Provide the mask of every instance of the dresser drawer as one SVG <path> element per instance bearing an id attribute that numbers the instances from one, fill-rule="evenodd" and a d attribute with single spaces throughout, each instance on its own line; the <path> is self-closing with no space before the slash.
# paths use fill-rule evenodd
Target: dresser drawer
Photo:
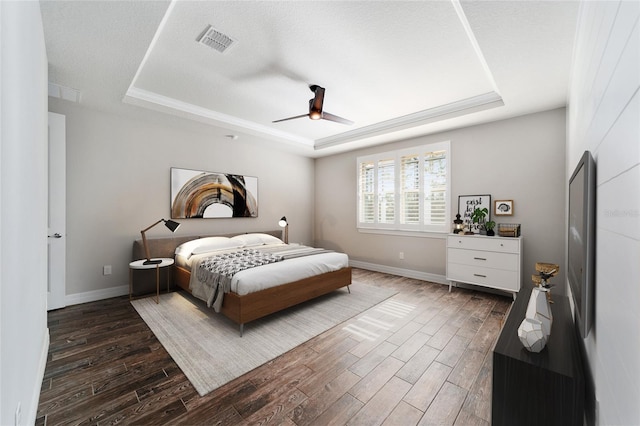
<path id="1" fill-rule="evenodd" d="M 516 254 L 500 252 L 469 250 L 453 248 L 449 248 L 447 252 L 447 262 L 452 263 L 506 270 L 515 271 L 519 271 L 519 256 Z"/>
<path id="2" fill-rule="evenodd" d="M 507 291 L 516 292 L 520 290 L 520 285 L 519 272 L 468 265 L 456 264 L 455 267 L 449 266 L 447 272 L 447 280 L 475 284 L 488 287 Z"/>
<path id="3" fill-rule="evenodd" d="M 490 251 L 512 253 L 519 253 L 520 241 L 519 239 L 514 239 L 495 237 L 469 236 L 459 236 L 449 235 L 447 243 L 448 247 L 475 250 Z"/>

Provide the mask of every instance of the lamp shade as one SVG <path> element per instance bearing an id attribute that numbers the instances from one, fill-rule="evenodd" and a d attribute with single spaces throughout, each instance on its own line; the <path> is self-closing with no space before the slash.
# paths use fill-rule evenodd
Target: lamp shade
<path id="1" fill-rule="evenodd" d="M 165 220 L 165 225 L 171 232 L 175 232 L 180 225 L 181 224 L 172 220 Z"/>

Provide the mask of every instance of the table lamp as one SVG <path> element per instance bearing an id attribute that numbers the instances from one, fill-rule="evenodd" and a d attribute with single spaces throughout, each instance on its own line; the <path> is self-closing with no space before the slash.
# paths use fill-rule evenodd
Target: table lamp
<path id="1" fill-rule="evenodd" d="M 151 259 L 150 256 L 148 247 L 145 233 L 152 228 L 158 224 L 164 221 L 166 226 L 171 232 L 175 232 L 180 225 L 180 223 L 170 220 L 160 219 L 152 225 L 141 231 L 144 249 L 146 256 L 146 260 L 142 263 L 145 265 L 154 264 L 158 264 L 162 263 L 162 259 Z"/>
<path id="2" fill-rule="evenodd" d="M 284 240 L 285 244 L 288 244 L 288 224 L 287 220 L 285 216 L 283 216 L 280 220 L 278 224 L 279 224 L 279 226 L 284 228 Z"/>

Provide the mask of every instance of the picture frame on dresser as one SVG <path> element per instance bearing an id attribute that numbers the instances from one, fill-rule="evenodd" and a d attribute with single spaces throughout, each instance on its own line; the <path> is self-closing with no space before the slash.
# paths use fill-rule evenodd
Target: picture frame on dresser
<path id="1" fill-rule="evenodd" d="M 497 216 L 509 216 L 513 215 L 514 208 L 514 204 L 513 200 L 495 200 L 494 205 L 494 214 Z"/>
<path id="2" fill-rule="evenodd" d="M 471 231 L 478 235 L 480 230 L 478 224 L 473 224 L 471 217 L 472 217 L 475 208 L 486 208 L 488 213 L 485 219 L 486 221 L 490 221 L 492 207 L 491 202 L 491 194 L 483 194 L 481 195 L 458 195 L 458 212 L 461 216 L 461 218 Z"/>

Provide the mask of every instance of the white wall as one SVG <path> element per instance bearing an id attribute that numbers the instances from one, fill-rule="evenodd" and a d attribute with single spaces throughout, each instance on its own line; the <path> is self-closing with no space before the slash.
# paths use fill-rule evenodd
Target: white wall
<path id="1" fill-rule="evenodd" d="M 258 176 L 259 218 L 209 219 L 184 219 L 175 235 L 196 235 L 279 229 L 277 222 L 284 215 L 288 217 L 290 242 L 312 243 L 314 161 L 311 159 L 281 152 L 266 143 L 249 144 L 242 135 L 237 141 L 218 136 L 215 130 L 203 124 L 154 112 L 141 112 L 135 107 L 123 105 L 121 115 L 108 114 L 64 101 L 50 99 L 49 110 L 66 115 L 67 150 L 67 303 L 75 303 L 128 293 L 128 264 L 131 260 L 132 241 L 140 238 L 140 231 L 161 218 L 170 219 L 170 167 Z M 171 237 L 171 232 L 159 224 L 146 234 L 150 237 Z M 104 265 L 112 265 L 113 275 L 102 275 Z"/>
<path id="2" fill-rule="evenodd" d="M 640 300 L 640 98 L 638 91 L 640 84 L 640 3 L 636 1 L 582 2 L 574 59 L 568 118 L 568 135 L 566 179 L 568 179 L 584 150 L 590 150 L 595 158 L 597 171 L 596 264 L 596 302 L 595 325 L 585 342 L 588 356 L 588 366 L 593 376 L 599 408 L 598 423 L 604 425 L 640 425 L 640 310 L 637 305 Z"/>
<path id="3" fill-rule="evenodd" d="M 524 260 L 523 285 L 529 285 L 536 262 L 552 262 L 561 264 L 561 273 L 556 279 L 557 283 L 564 283 L 564 181 L 566 129 L 564 108 L 554 110 L 466 128 L 322 158 L 316 160 L 316 206 L 315 239 L 317 245 L 343 250 L 354 260 L 384 266 L 383 270 L 440 282 L 445 282 L 445 238 L 424 238 L 361 233 L 356 230 L 356 198 L 357 188 L 356 157 L 368 154 L 447 140 L 451 141 L 452 193 L 452 215 L 456 213 L 458 195 L 491 194 L 493 199 L 514 199 L 514 216 L 491 217 L 499 223 L 518 223 L 522 225 Z M 399 252 L 404 252 L 404 260 L 399 259 Z M 562 293 L 560 286 L 556 291 Z"/>
<path id="4" fill-rule="evenodd" d="M 0 90 L 1 96 L 0 119 L 1 136 L 0 169 L 0 352 L 0 425 L 11 425 L 20 417 L 19 424 L 34 424 L 46 359 L 49 337 L 46 318 L 47 267 L 47 63 L 40 11 L 38 2 L 2 2 L 0 4 Z M 19 406 L 21 413 L 19 417 L 16 413 Z"/>

